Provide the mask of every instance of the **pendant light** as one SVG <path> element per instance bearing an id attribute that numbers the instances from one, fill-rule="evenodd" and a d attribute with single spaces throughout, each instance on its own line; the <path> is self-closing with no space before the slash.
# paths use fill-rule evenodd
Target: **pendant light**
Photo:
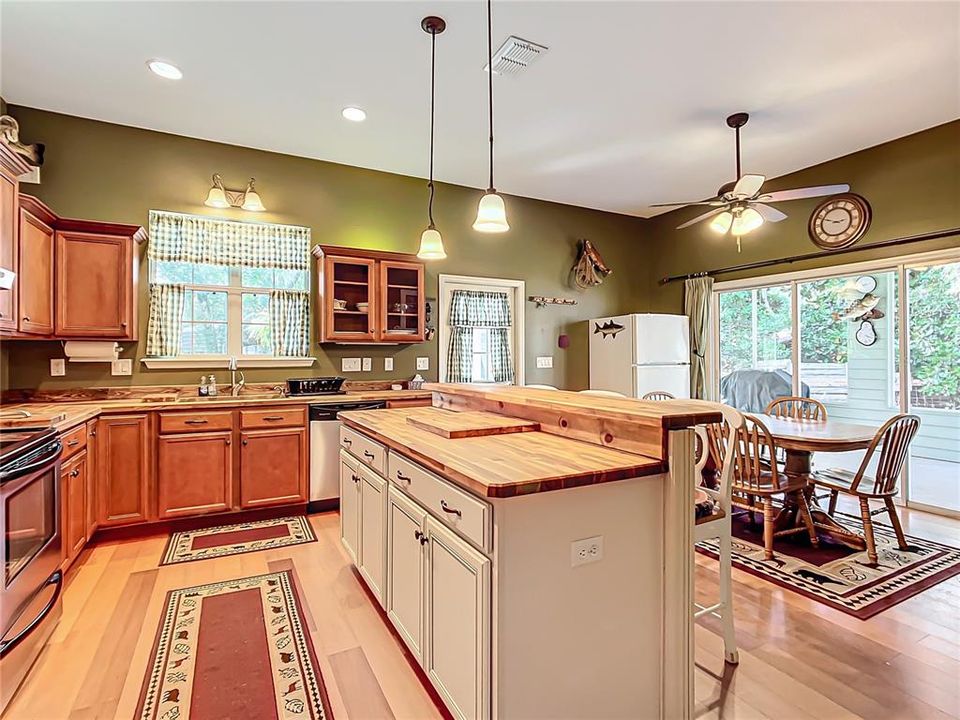
<path id="1" fill-rule="evenodd" d="M 431 90 L 430 113 L 430 142 L 429 175 L 428 227 L 422 233 L 417 257 L 426 260 L 445 259 L 446 255 L 441 235 L 435 226 L 432 212 L 435 189 L 433 179 L 434 153 L 435 82 L 435 49 L 436 35 L 445 31 L 445 22 L 441 17 L 429 16 L 423 19 L 421 23 L 422 29 L 431 35 Z"/>
<path id="2" fill-rule="evenodd" d="M 487 0 L 488 60 L 487 70 L 488 74 L 489 128 L 489 183 L 487 191 L 480 200 L 477 217 L 473 227 L 477 231 L 487 233 L 501 233 L 509 230 L 503 198 L 496 192 L 494 184 L 494 144 L 493 121 L 493 79 L 492 56 L 492 0 Z"/>

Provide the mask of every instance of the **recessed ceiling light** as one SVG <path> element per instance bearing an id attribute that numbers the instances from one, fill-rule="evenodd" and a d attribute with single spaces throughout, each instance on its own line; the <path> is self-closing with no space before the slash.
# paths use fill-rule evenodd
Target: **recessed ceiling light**
<path id="1" fill-rule="evenodd" d="M 173 80 L 177 80 L 181 79 L 183 75 L 181 70 L 173 64 L 160 60 L 154 59 L 147 62 L 148 68 L 155 74 L 163 78 Z"/>
<path id="2" fill-rule="evenodd" d="M 342 111 L 342 116 L 346 119 L 355 122 L 363 122 L 366 118 L 366 112 L 362 109 L 357 107 L 347 106 Z"/>

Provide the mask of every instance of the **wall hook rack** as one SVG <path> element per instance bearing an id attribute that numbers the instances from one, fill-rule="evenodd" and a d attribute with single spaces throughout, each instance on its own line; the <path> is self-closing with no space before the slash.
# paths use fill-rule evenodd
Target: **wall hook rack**
<path id="1" fill-rule="evenodd" d="M 537 307 L 543 307 L 547 305 L 577 305 L 578 301 L 575 299 L 554 297 L 534 296 L 529 296 L 528 301 L 534 302 Z"/>

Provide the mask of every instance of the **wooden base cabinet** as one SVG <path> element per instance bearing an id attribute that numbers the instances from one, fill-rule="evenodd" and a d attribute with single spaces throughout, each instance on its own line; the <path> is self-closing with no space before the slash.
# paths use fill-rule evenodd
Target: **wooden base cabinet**
<path id="1" fill-rule="evenodd" d="M 385 601 L 386 523 L 387 482 L 376 473 L 362 466 L 359 473 L 360 481 L 360 555 L 358 569 L 371 591 L 383 607 Z"/>
<path id="2" fill-rule="evenodd" d="M 98 422 L 97 447 L 97 490 L 100 527 L 145 522 L 150 519 L 149 504 L 152 468 L 151 463 L 151 438 L 148 414 L 102 416 Z"/>
<path id="3" fill-rule="evenodd" d="M 306 427 L 298 427 L 241 431 L 240 474 L 241 509 L 256 507 L 303 502 L 307 501 L 307 466 L 308 452 Z"/>
<path id="4" fill-rule="evenodd" d="M 414 657 L 423 665 L 424 607 L 424 543 L 427 513 L 416 503 L 391 486 L 388 492 L 387 519 L 387 537 L 386 590 L 385 609 L 390 620 Z"/>
<path id="5" fill-rule="evenodd" d="M 61 511 L 62 557 L 63 561 L 61 566 L 64 570 L 73 563 L 85 545 L 88 538 L 87 511 L 88 473 L 88 455 L 86 450 L 82 450 L 61 465 Z"/>
<path id="6" fill-rule="evenodd" d="M 158 517 L 162 519 L 229 511 L 233 505 L 233 462 L 232 431 L 160 435 L 157 447 L 157 481 Z"/>

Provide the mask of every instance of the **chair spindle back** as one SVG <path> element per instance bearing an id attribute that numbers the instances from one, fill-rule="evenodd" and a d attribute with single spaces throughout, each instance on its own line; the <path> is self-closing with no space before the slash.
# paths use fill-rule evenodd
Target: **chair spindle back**
<path id="1" fill-rule="evenodd" d="M 661 401 L 676 399 L 675 396 L 668 392 L 664 391 L 651 391 L 642 396 L 642 400 Z"/>
<path id="2" fill-rule="evenodd" d="M 798 420 L 827 421 L 827 411 L 825 407 L 820 401 L 809 398 L 791 396 L 778 398 L 768 404 L 765 413 L 776 417 Z"/>
<path id="3" fill-rule="evenodd" d="M 920 418 L 914 415 L 902 414 L 890 418 L 880 429 L 866 452 L 853 485 L 854 489 L 860 484 L 875 451 L 880 446 L 880 454 L 874 479 L 874 494 L 895 494 L 900 474 L 907 457 L 910 445 L 920 426 Z"/>
<path id="4" fill-rule="evenodd" d="M 737 454 L 733 477 L 734 488 L 748 493 L 752 491 L 779 485 L 777 463 L 768 463 L 767 458 L 776 457 L 777 446 L 768 429 L 762 421 L 752 415 L 745 415 L 745 423 L 738 433 L 736 446 Z"/>

